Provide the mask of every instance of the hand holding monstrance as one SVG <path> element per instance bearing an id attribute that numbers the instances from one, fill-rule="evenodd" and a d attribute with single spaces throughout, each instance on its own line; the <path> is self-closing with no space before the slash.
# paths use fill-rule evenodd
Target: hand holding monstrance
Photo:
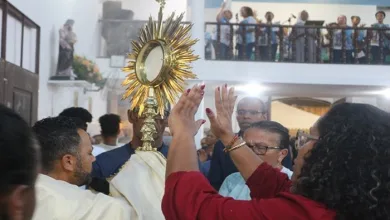
<path id="1" fill-rule="evenodd" d="M 161 5 L 157 22 L 150 17 L 147 25 L 140 32 L 139 41 L 132 41 L 133 51 L 129 56 L 130 60 L 127 67 L 123 71 L 130 73 L 122 84 L 128 88 L 123 96 L 124 99 L 132 97 L 131 109 L 140 108 L 139 114 L 143 114 L 145 110 L 149 111 L 156 111 L 162 115 L 164 114 L 164 108 L 167 102 L 173 104 L 180 93 L 182 94 L 186 79 L 194 79 L 195 75 L 191 71 L 190 63 L 198 59 L 192 52 L 191 48 L 197 41 L 191 40 L 189 35 L 192 25 L 182 25 L 183 14 L 176 18 L 174 12 L 164 23 L 162 19 L 163 15 L 162 11 L 165 4 L 165 0 L 155 0 Z M 156 105 L 145 105 L 146 102 L 156 102 Z M 152 120 L 150 114 L 145 117 Z M 144 141 L 143 146 L 149 145 Z M 153 124 L 146 125 L 144 126 L 153 126 Z M 145 137 L 144 140 L 151 139 Z M 145 150 L 147 148 L 139 148 Z"/>
<path id="2" fill-rule="evenodd" d="M 192 79 L 196 77 L 191 71 L 190 63 L 198 59 L 193 53 L 191 48 L 197 41 L 191 39 L 189 35 L 192 25 L 182 25 L 183 14 L 176 18 L 174 13 L 163 22 L 163 10 L 166 0 L 155 0 L 161 4 L 157 22 L 150 18 L 147 24 L 140 32 L 138 40 L 132 42 L 133 50 L 129 57 L 128 65 L 123 70 L 128 74 L 122 85 L 127 87 L 123 99 L 131 98 L 131 110 L 137 109 L 139 116 L 143 119 L 142 134 L 142 146 L 138 146 L 135 152 L 110 182 L 110 193 L 115 197 L 122 197 L 131 204 L 137 212 L 138 219 L 164 219 L 161 209 L 161 204 L 165 183 L 165 176 L 166 158 L 153 147 L 156 120 L 160 120 L 159 116 L 164 117 L 165 106 L 174 103 L 179 94 L 183 92 L 186 79 Z M 130 185 L 134 190 L 128 190 Z"/>

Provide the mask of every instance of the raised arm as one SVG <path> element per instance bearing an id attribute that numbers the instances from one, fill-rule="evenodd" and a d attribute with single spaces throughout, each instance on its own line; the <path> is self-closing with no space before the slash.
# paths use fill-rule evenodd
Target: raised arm
<path id="1" fill-rule="evenodd" d="M 221 22 L 222 17 L 223 19 L 223 14 L 225 10 L 226 4 L 226 2 L 223 2 L 220 9 L 219 13 L 217 15 L 216 20 L 217 22 Z"/>
<path id="2" fill-rule="evenodd" d="M 204 120 L 195 121 L 194 118 L 204 94 L 204 86 L 195 86 L 181 97 L 173 109 L 169 119 L 169 126 L 173 136 L 168 156 L 166 174 L 167 177 L 164 196 L 162 204 L 162 209 L 166 219 L 233 219 L 264 219 L 263 211 L 257 209 L 255 204 L 261 202 L 257 200 L 249 201 L 235 201 L 230 198 L 223 198 L 212 188 L 204 176 L 199 172 L 197 156 L 194 139 L 194 137 Z M 236 149 L 230 151 L 233 161 L 246 180 L 250 189 L 255 191 L 258 184 L 266 182 L 266 186 L 276 185 L 276 187 L 271 188 L 272 194 L 268 194 L 271 198 L 281 187 L 286 182 L 287 176 L 278 172 L 258 158 L 255 153 L 240 141 L 234 143 L 235 146 L 241 145 Z M 232 130 L 232 126 L 231 117 L 234 109 L 236 98 L 234 95 L 234 89 L 227 90 L 227 84 L 221 89 L 216 89 L 216 102 L 217 114 L 215 114 L 208 108 L 207 113 L 211 123 L 212 132 L 221 139 L 225 146 L 229 146 L 235 136 Z M 260 196 L 264 196 L 265 187 L 260 187 L 264 189 L 261 193 L 254 192 Z M 252 193 L 252 197 L 258 197 Z"/>

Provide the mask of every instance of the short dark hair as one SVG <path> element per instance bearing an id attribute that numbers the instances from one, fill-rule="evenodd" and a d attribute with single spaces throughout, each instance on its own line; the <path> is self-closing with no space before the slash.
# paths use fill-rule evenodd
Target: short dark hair
<path id="1" fill-rule="evenodd" d="M 319 138 L 310 152 L 305 157 L 305 161 L 300 175 L 294 185 L 293 192 L 323 204 L 328 208 L 336 212 L 336 218 L 345 220 L 352 219 L 389 219 L 390 193 L 390 181 L 389 177 L 390 169 L 390 114 L 371 105 L 351 103 L 342 103 L 332 107 L 325 116 L 318 121 Z"/>
<path id="2" fill-rule="evenodd" d="M 377 13 L 376 11 L 375 18 L 379 13 L 383 14 L 384 17 L 386 17 L 386 13 L 383 11 L 378 11 Z"/>
<path id="3" fill-rule="evenodd" d="M 279 123 L 274 121 L 261 121 L 259 122 L 258 122 L 251 124 L 250 128 L 255 128 L 259 129 L 273 133 L 279 134 L 280 138 L 280 143 L 278 147 L 282 148 L 283 149 L 289 149 L 289 143 L 290 139 L 289 134 L 289 130 L 285 127 Z"/>
<path id="4" fill-rule="evenodd" d="M 87 128 L 87 123 L 88 123 L 92 122 L 92 118 L 93 118 L 89 111 L 83 108 L 79 107 L 71 107 L 62 111 L 59 115 L 59 116 L 76 118 L 82 121 L 84 125 L 84 128 L 82 129 L 86 130 Z M 78 123 L 77 121 L 76 123 Z"/>
<path id="5" fill-rule="evenodd" d="M 248 17 L 250 16 L 254 16 L 254 14 L 252 8 L 251 8 L 247 6 L 245 6 L 241 7 L 244 9 L 244 12 L 245 10 Z"/>
<path id="6" fill-rule="evenodd" d="M 99 122 L 101 127 L 101 132 L 102 136 L 108 137 L 111 136 L 117 136 L 120 130 L 120 124 L 121 120 L 119 115 L 113 114 L 107 114 L 105 115 L 104 115 L 99 118 Z"/>
<path id="7" fill-rule="evenodd" d="M 1 175 L 0 182 L 0 196 L 6 195 L 12 191 L 12 186 L 17 185 L 34 185 L 37 173 L 37 169 L 39 154 L 39 148 L 29 125 L 16 113 L 12 110 L 0 104 L 0 171 Z"/>
<path id="8" fill-rule="evenodd" d="M 78 155 L 79 146 L 81 139 L 77 131 L 78 128 L 76 124 L 74 119 L 70 117 L 63 117 L 59 116 L 57 117 L 52 117 L 46 118 L 35 123 L 33 130 L 37 137 L 39 143 L 40 143 L 42 151 L 42 167 L 44 171 L 48 172 L 53 170 L 55 161 L 59 160 L 63 156 L 66 154 Z"/>

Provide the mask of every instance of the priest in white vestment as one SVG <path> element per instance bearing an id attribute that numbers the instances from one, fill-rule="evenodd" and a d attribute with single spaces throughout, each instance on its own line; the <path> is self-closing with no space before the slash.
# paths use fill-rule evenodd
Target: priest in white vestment
<path id="1" fill-rule="evenodd" d="M 41 146 L 42 156 L 42 170 L 38 177 L 36 184 L 36 191 L 37 203 L 33 219 L 36 220 L 109 220 L 132 220 L 137 219 L 136 213 L 129 203 L 120 198 L 113 198 L 100 193 L 96 194 L 88 190 L 83 190 L 78 187 L 84 185 L 90 181 L 90 175 L 92 168 L 92 163 L 95 159 L 92 153 L 92 147 L 89 136 L 84 130 L 79 128 L 72 118 L 61 117 L 43 119 L 35 124 L 33 129 Z"/>
<path id="2" fill-rule="evenodd" d="M 161 209 L 161 204 L 164 193 L 165 181 L 166 159 L 160 152 L 139 151 L 135 151 L 135 153 L 114 177 L 110 182 L 110 192 L 113 197 L 126 199 L 130 203 L 137 214 L 138 220 L 164 220 L 165 218 Z"/>

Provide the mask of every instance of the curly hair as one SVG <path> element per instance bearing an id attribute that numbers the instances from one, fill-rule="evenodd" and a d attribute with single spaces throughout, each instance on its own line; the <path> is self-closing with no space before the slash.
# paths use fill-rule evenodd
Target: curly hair
<path id="1" fill-rule="evenodd" d="M 345 103 L 334 106 L 319 122 L 318 127 L 320 137 L 310 152 L 305 155 L 305 162 L 297 181 L 294 185 L 293 192 L 326 205 L 330 209 L 335 211 L 339 220 L 357 219 L 361 220 L 382 219 L 390 219 L 390 114 L 370 105 Z"/>

